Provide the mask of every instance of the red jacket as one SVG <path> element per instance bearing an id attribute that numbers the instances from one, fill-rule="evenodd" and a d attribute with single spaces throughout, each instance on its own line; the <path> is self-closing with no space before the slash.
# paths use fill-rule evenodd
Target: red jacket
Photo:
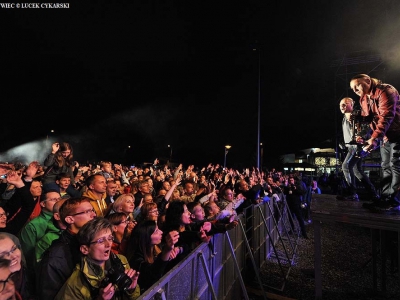
<path id="1" fill-rule="evenodd" d="M 375 139 L 381 139 L 385 136 L 391 141 L 400 140 L 400 110 L 399 93 L 394 87 L 388 84 L 376 84 L 372 81 L 371 91 L 369 95 L 365 95 L 359 100 L 361 107 L 361 112 L 362 116 L 370 116 L 374 117 L 370 126 L 373 131 L 371 137 Z"/>

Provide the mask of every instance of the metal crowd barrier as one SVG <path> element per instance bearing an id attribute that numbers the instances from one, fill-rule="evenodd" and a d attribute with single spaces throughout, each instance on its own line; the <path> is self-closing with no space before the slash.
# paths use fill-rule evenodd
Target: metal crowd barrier
<path id="1" fill-rule="evenodd" d="M 239 218 L 239 226 L 222 234 L 215 234 L 209 244 L 201 244 L 194 251 L 167 273 L 157 282 L 137 299 L 141 300 L 154 299 L 183 300 L 202 299 L 206 300 L 211 299 L 217 300 L 226 299 L 249 299 L 246 288 L 249 278 L 254 278 L 256 284 L 266 300 L 266 295 L 260 274 L 260 270 L 269 258 L 272 252 L 276 252 L 274 246 L 281 238 L 280 230 L 277 226 L 277 222 L 273 216 L 274 208 L 268 201 L 263 203 L 246 208 Z"/>

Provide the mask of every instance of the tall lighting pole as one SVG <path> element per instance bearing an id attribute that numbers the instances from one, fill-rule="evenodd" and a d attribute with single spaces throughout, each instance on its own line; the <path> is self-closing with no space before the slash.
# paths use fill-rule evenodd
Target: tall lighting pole
<path id="1" fill-rule="evenodd" d="M 170 157 L 169 160 L 171 164 L 172 161 L 172 146 L 170 145 L 168 145 L 168 148 L 170 148 Z"/>
<path id="2" fill-rule="evenodd" d="M 46 137 L 46 146 L 48 146 L 49 142 L 49 134 L 47 134 Z M 56 131 L 52 130 L 54 129 L 50 130 L 50 134 L 52 134 L 50 136 Z"/>
<path id="3" fill-rule="evenodd" d="M 253 51 L 257 51 L 258 53 L 258 110 L 257 131 L 257 157 L 257 161 L 256 165 L 260 170 L 260 122 L 261 114 L 260 110 L 261 106 L 261 54 L 261 50 L 260 46 L 257 40 L 254 47 L 253 46 Z"/>
<path id="4" fill-rule="evenodd" d="M 230 148 L 232 147 L 229 145 L 225 145 L 224 148 L 225 148 L 225 152 L 223 153 L 225 153 L 224 158 L 224 168 L 226 168 L 226 158 Z"/>

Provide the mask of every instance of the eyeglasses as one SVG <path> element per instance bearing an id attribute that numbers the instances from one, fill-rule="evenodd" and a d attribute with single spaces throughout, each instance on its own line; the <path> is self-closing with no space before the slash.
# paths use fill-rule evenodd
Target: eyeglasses
<path id="1" fill-rule="evenodd" d="M 110 236 L 106 237 L 99 238 L 98 240 L 88 243 L 91 244 L 97 244 L 101 245 L 105 243 L 106 240 L 111 243 L 114 241 L 114 238 L 111 234 Z"/>
<path id="2" fill-rule="evenodd" d="M 127 219 L 123 221 L 121 221 L 119 225 L 122 224 L 127 224 L 131 222 L 131 221 Z"/>
<path id="3" fill-rule="evenodd" d="M 156 209 L 149 211 L 149 213 L 153 214 L 157 214 L 160 212 Z"/>
<path id="4" fill-rule="evenodd" d="M 95 213 L 95 209 L 91 208 L 93 209 L 89 209 L 78 213 L 72 214 L 70 215 L 73 216 L 79 215 L 83 214 L 86 214 Z"/>
<path id="5" fill-rule="evenodd" d="M 16 278 L 16 272 L 12 273 L 10 273 L 6 280 L 0 280 L 0 293 L 2 293 L 5 288 L 5 287 L 8 281 L 9 282 L 12 284 L 14 283 L 14 279 Z"/>
<path id="6" fill-rule="evenodd" d="M 1 213 L 0 216 L 0 218 L 7 217 L 8 215 L 8 213 Z"/>
<path id="7" fill-rule="evenodd" d="M 5 259 L 7 257 L 9 258 L 11 255 L 12 254 L 19 248 L 14 244 L 10 251 L 6 252 L 2 252 L 0 256 L 1 259 Z"/>
<path id="8" fill-rule="evenodd" d="M 60 197 L 58 198 L 53 198 L 44 200 L 43 202 L 50 201 L 57 202 L 61 200 L 63 198 Z"/>

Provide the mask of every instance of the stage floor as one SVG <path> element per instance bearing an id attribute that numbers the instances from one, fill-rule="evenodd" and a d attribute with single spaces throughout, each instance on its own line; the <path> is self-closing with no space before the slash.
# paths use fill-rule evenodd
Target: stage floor
<path id="1" fill-rule="evenodd" d="M 398 231 L 400 227 L 400 212 L 384 213 L 371 212 L 371 211 L 362 207 L 362 205 L 366 201 L 351 201 L 337 200 L 335 195 L 323 194 L 314 194 L 312 200 L 311 207 L 312 219 L 322 221 L 334 221 L 346 223 L 350 223 L 354 225 L 359 225 L 365 227 L 378 229 Z"/>
<path id="2" fill-rule="evenodd" d="M 378 280 L 376 263 L 378 250 L 377 240 L 380 236 L 380 248 L 382 254 L 386 253 L 385 239 L 387 230 L 397 232 L 398 240 L 400 240 L 400 212 L 391 213 L 373 212 L 362 207 L 363 202 L 337 200 L 335 195 L 321 194 L 313 195 L 311 206 L 311 214 L 314 224 L 314 247 L 315 295 L 315 299 L 323 299 L 322 294 L 322 289 L 321 240 L 321 232 L 320 227 L 322 222 L 338 222 L 346 224 L 356 225 L 371 229 L 372 234 L 371 243 L 371 247 L 373 255 L 373 288 L 375 292 L 378 286 L 377 281 Z M 386 258 L 382 256 L 382 269 L 381 280 L 382 292 L 386 292 L 386 272 L 384 265 Z M 400 247 L 398 247 L 398 257 L 400 262 Z"/>

